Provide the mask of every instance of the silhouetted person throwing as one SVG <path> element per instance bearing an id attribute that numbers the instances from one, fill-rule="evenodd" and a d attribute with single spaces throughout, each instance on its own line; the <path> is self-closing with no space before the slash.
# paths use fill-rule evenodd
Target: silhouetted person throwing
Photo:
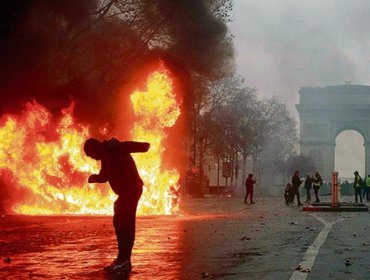
<path id="1" fill-rule="evenodd" d="M 247 178 L 245 184 L 246 189 L 246 193 L 244 201 L 244 203 L 247 203 L 247 199 L 249 195 L 250 201 L 251 205 L 252 204 L 256 203 L 253 200 L 253 187 L 256 182 L 257 181 L 253 179 L 253 174 L 250 173 Z"/>
<path id="2" fill-rule="evenodd" d="M 129 141 L 121 142 L 114 138 L 101 142 L 93 138 L 89 138 L 84 145 L 84 150 L 86 155 L 96 160 L 101 160 L 101 169 L 99 174 L 92 174 L 88 179 L 88 183 L 104 183 L 108 181 L 113 191 L 118 197 L 114 204 L 114 209 L 113 224 L 117 238 L 118 248 L 118 255 L 111 265 L 104 269 L 108 272 L 127 273 L 131 271 L 131 256 L 135 238 L 135 231 L 136 211 L 138 202 L 142 193 L 143 182 L 139 175 L 134 161 L 130 153 L 147 152 L 150 146 L 150 143 L 135 142 Z"/>

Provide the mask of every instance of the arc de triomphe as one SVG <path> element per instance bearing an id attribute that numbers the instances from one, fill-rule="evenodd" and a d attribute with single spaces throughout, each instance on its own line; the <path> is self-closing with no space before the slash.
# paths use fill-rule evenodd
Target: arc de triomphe
<path id="1" fill-rule="evenodd" d="M 331 178 L 331 172 L 334 171 L 335 140 L 339 133 L 345 130 L 354 130 L 361 134 L 364 139 L 365 153 L 365 171 L 367 175 L 370 171 L 370 86 L 354 85 L 335 85 L 337 86 L 317 87 L 303 87 L 299 90 L 300 100 L 296 107 L 300 117 L 300 136 L 301 154 L 309 155 L 314 159 L 323 178 L 327 180 Z"/>

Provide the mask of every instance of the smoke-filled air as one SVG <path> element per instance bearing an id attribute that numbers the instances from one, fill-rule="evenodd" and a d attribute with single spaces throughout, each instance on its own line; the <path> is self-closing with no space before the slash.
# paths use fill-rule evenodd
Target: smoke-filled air
<path id="1" fill-rule="evenodd" d="M 211 80 L 218 79 L 233 70 L 233 49 L 225 23 L 232 7 L 220 3 L 225 1 L 96 1 L 92 0 L 72 1 L 23 0 L 19 1 L 2 1 L 0 11 L 0 111 L 1 115 L 0 126 L 1 147 L 0 164 L 1 171 L 0 210 L 11 213 L 34 214 L 60 214 L 87 213 L 104 214 L 112 212 L 111 206 L 114 196 L 107 186 L 93 186 L 87 184 L 88 173 L 98 169 L 97 164 L 89 160 L 82 151 L 83 142 L 89 137 L 104 139 L 115 137 L 131 140 L 154 141 L 157 146 L 151 153 L 151 167 L 142 167 L 143 176 L 155 176 L 146 179 L 148 183 L 139 212 L 146 213 L 171 213 L 169 190 L 178 188 L 179 175 L 186 166 L 186 146 L 177 138 L 184 138 L 188 130 L 186 126 L 189 105 L 193 95 L 192 84 L 193 77 L 203 77 Z M 151 96 L 141 97 L 138 92 L 151 92 Z"/>

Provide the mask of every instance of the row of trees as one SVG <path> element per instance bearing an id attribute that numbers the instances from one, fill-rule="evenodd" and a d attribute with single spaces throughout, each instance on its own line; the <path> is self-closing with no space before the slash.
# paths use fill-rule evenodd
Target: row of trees
<path id="1" fill-rule="evenodd" d="M 215 82 L 199 81 L 197 99 L 193 102 L 190 114 L 192 122 L 192 165 L 200 167 L 200 177 L 202 178 L 204 173 L 203 168 L 206 157 L 211 155 L 217 162 L 219 179 L 220 173 L 221 162 L 230 162 L 232 167 L 231 185 L 234 185 L 238 177 L 246 178 L 246 162 L 249 157 L 253 162 L 253 171 L 259 178 L 262 173 L 273 177 L 278 174 L 285 175 L 290 167 L 288 159 L 298 152 L 298 140 L 295 120 L 291 116 L 285 104 L 278 97 L 264 98 L 259 97 L 256 90 L 245 85 L 244 81 L 235 75 Z"/>
<path id="2" fill-rule="evenodd" d="M 73 100 L 75 104 L 74 116 L 81 122 L 88 123 L 97 134 L 102 126 L 108 124 L 113 134 L 115 125 L 123 131 L 129 131 L 129 124 L 122 124 L 122 117 L 117 118 L 117 112 L 125 115 L 125 119 L 129 120 L 130 106 L 119 101 L 123 98 L 127 103 L 132 90 L 129 83 L 137 84 L 132 79 L 153 61 L 164 60 L 183 85 L 183 106 L 191 126 L 189 133 L 192 140 L 191 165 L 202 166 L 207 155 L 212 155 L 220 163 L 224 161 L 231 162 L 233 167 L 232 181 L 238 177 L 240 168 L 244 179 L 246 159 L 252 157 L 256 167 L 255 173 L 263 170 L 258 166 L 268 166 L 273 172 L 280 172 L 281 164 L 295 150 L 297 141 L 294 122 L 283 103 L 277 98 L 260 99 L 255 89 L 248 88 L 240 78 L 229 76 L 233 69 L 233 56 L 232 37 L 227 28 L 227 24 L 232 18 L 233 0 L 201 0 L 197 1 L 179 0 L 90 0 L 72 1 L 24 0 L 18 1 L 4 0 L 6 8 L 0 10 L 0 54 L 3 59 L 0 68 L 1 95 L 0 100 L 0 113 L 21 110 L 25 101 L 35 100 L 56 115 Z"/>

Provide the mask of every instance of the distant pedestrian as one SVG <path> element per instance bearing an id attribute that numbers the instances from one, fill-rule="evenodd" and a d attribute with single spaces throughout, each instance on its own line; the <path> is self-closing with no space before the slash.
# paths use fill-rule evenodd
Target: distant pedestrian
<path id="1" fill-rule="evenodd" d="M 355 202 L 358 203 L 358 196 L 360 199 L 360 203 L 364 202 L 362 200 L 361 189 L 363 184 L 363 180 L 357 171 L 354 172 L 355 177 L 353 186 L 355 190 Z"/>
<path id="2" fill-rule="evenodd" d="M 311 201 L 311 194 L 312 184 L 313 178 L 309 175 L 307 173 L 306 177 L 304 187 L 306 190 L 306 199 L 305 203 L 310 203 Z"/>
<path id="3" fill-rule="evenodd" d="M 370 174 L 366 177 L 365 182 L 364 184 L 366 188 L 366 200 L 369 201 L 370 201 Z"/>
<path id="4" fill-rule="evenodd" d="M 293 176 L 292 179 L 292 185 L 293 197 L 295 196 L 297 197 L 298 206 L 304 205 L 300 202 L 299 186 L 302 184 L 303 180 L 300 179 L 299 174 L 299 170 L 295 171 Z M 294 202 L 294 198 L 293 198 L 293 202 Z"/>
<path id="5" fill-rule="evenodd" d="M 284 193 L 284 196 L 286 205 L 289 205 L 293 200 L 294 199 L 292 191 L 292 187 L 291 183 L 288 183 L 286 186 Z"/>
<path id="6" fill-rule="evenodd" d="M 255 202 L 253 200 L 253 187 L 256 182 L 257 181 L 253 179 L 253 175 L 254 174 L 250 173 L 247 178 L 245 184 L 246 189 L 246 193 L 244 201 L 244 203 L 247 203 L 247 199 L 249 195 L 250 203 L 250 204 L 254 204 Z"/>
<path id="7" fill-rule="evenodd" d="M 323 183 L 323 181 L 319 172 L 317 171 L 315 174 L 315 176 L 313 180 L 313 186 L 315 197 L 315 202 L 320 202 L 320 200 L 318 194 L 319 190 Z"/>

